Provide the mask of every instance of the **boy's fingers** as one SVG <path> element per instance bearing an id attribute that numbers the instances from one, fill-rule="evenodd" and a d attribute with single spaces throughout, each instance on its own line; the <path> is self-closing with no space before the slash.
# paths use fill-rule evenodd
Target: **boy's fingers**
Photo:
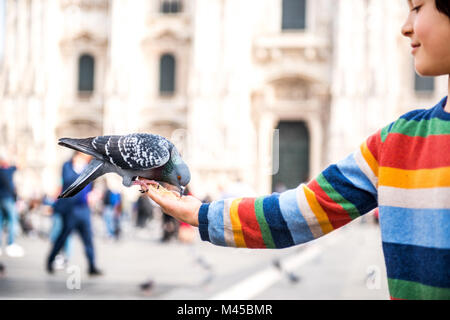
<path id="1" fill-rule="evenodd" d="M 170 196 L 166 195 L 163 194 L 163 195 L 160 194 L 156 191 L 151 188 L 149 188 L 148 192 L 147 192 L 151 199 L 152 199 L 162 207 L 165 209 L 169 208 L 173 200 Z"/>
<path id="2" fill-rule="evenodd" d="M 149 188 L 147 192 L 147 193 L 150 197 L 153 200 L 159 204 L 161 204 L 162 200 L 160 195 L 151 188 Z"/>

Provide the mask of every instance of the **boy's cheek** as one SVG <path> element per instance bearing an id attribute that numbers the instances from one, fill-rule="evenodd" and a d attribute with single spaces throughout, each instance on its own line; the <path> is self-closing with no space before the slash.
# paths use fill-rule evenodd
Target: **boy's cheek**
<path id="1" fill-rule="evenodd" d="M 429 24 L 424 17 L 417 17 L 415 23 L 414 28 L 414 32 L 418 41 L 419 41 L 422 46 L 427 47 L 429 43 L 431 40 L 433 32 L 431 32 L 431 28 Z"/>

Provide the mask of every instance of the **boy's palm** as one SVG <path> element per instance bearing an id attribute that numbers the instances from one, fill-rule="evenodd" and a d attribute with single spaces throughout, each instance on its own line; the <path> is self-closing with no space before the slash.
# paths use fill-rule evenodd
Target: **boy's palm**
<path id="1" fill-rule="evenodd" d="M 169 194 L 163 194 L 159 193 L 152 188 L 149 188 L 147 192 L 148 196 L 158 204 L 159 204 L 164 213 L 168 214 L 172 216 L 178 220 L 182 221 L 197 227 L 198 225 L 198 212 L 202 202 L 198 199 L 192 196 L 183 196 L 180 198 L 176 198 Z"/>

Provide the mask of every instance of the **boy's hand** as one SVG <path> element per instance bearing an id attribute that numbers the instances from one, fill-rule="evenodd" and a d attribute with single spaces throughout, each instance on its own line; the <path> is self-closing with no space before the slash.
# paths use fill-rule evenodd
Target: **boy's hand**
<path id="1" fill-rule="evenodd" d="M 149 187 L 147 192 L 148 196 L 158 204 L 159 204 L 164 213 L 168 214 L 172 216 L 176 219 L 189 224 L 193 226 L 198 227 L 198 213 L 202 202 L 198 199 L 192 196 L 182 196 L 180 199 L 172 194 L 166 193 L 161 193 L 157 191 L 153 188 Z"/>

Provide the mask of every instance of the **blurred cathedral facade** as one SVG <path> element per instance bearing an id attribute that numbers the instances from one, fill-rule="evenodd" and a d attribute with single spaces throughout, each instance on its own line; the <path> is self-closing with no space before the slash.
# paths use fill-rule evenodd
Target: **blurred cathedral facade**
<path id="1" fill-rule="evenodd" d="M 226 183 L 238 180 L 250 186 L 258 195 L 292 187 L 313 177 L 328 165 L 355 150 L 366 137 L 412 108 L 433 106 L 446 94 L 447 78 L 421 78 L 415 74 L 408 40 L 399 32 L 408 11 L 406 2 L 386 0 L 40 0 L 0 0 L 0 148 L 22 166 L 19 175 L 27 180 L 18 192 L 24 197 L 39 193 L 53 193 L 59 185 L 60 167 L 72 152 L 57 145 L 57 138 L 149 132 L 169 137 L 178 147 L 192 170 L 192 191 L 200 197 L 209 194 L 216 197 Z"/>

